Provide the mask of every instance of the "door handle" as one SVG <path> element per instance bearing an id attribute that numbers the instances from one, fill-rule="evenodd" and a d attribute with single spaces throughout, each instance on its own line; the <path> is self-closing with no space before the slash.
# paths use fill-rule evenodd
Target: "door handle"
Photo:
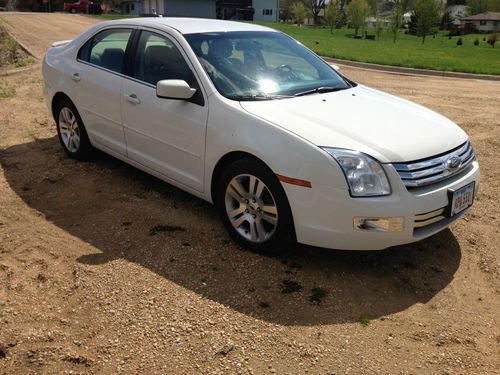
<path id="1" fill-rule="evenodd" d="M 138 98 L 136 94 L 129 94 L 131 95 L 126 95 L 126 98 L 130 103 L 135 104 L 139 104 L 142 102 Z"/>
<path id="2" fill-rule="evenodd" d="M 79 74 L 80 73 L 75 73 L 72 75 L 72 79 L 76 82 L 81 80 L 81 78 Z"/>

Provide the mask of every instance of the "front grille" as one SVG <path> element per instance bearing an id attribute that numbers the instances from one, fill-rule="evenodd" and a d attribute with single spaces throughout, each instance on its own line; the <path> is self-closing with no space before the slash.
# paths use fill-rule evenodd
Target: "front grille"
<path id="1" fill-rule="evenodd" d="M 448 178 L 461 172 L 470 165 L 475 158 L 475 154 L 469 141 L 455 149 L 441 155 L 418 161 L 403 163 L 394 163 L 393 165 L 400 176 L 404 184 L 408 188 L 415 188 L 435 183 Z M 460 159 L 457 167 L 451 169 L 447 164 L 451 159 L 456 157 Z M 458 163 L 458 160 L 454 159 L 452 160 Z"/>
<path id="2" fill-rule="evenodd" d="M 445 219 L 444 212 L 445 212 L 445 208 L 440 208 L 440 209 L 425 213 L 415 215 L 414 220 L 414 228 L 416 229 L 425 227 L 438 222 L 444 219 Z"/>

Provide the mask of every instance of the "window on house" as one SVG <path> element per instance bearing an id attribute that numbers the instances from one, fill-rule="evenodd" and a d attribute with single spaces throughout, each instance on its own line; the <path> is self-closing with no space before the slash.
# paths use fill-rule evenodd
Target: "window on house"
<path id="1" fill-rule="evenodd" d="M 135 9 L 135 5 L 133 2 L 130 6 L 130 8 L 133 12 Z"/>
<path id="2" fill-rule="evenodd" d="M 272 9 L 263 9 L 263 15 L 272 15 Z"/>
<path id="3" fill-rule="evenodd" d="M 480 25 L 486 25 L 487 23 L 487 21 L 485 20 L 480 20 Z"/>

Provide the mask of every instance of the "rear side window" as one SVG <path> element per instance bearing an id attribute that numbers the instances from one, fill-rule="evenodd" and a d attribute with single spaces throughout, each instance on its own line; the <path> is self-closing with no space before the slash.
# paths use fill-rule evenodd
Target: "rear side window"
<path id="1" fill-rule="evenodd" d="M 79 59 L 115 72 L 122 73 L 123 69 L 126 48 L 132 32 L 132 29 L 108 29 L 97 34 L 82 47 L 77 55 Z"/>
<path id="2" fill-rule="evenodd" d="M 158 81 L 168 79 L 176 79 L 185 80 L 191 87 L 198 88 L 197 82 L 190 68 L 182 55 L 178 49 L 170 40 L 163 36 L 146 31 L 142 31 L 138 42 L 137 51 L 134 61 L 134 78 L 151 84 L 156 85 Z"/>

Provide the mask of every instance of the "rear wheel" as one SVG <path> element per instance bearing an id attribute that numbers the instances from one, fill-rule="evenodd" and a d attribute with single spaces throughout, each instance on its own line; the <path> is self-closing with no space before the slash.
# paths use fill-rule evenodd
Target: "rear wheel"
<path id="1" fill-rule="evenodd" d="M 58 137 L 61 144 L 64 150 L 70 157 L 81 160 L 85 160 L 89 158 L 94 150 L 90 142 L 86 131 L 80 116 L 73 103 L 68 99 L 62 99 L 56 106 L 55 114 Z"/>
<path id="2" fill-rule="evenodd" d="M 285 193 L 279 181 L 266 165 L 259 161 L 252 159 L 241 159 L 229 165 L 223 173 L 218 184 L 216 197 L 216 204 L 225 226 L 235 241 L 244 248 L 263 253 L 275 253 L 285 249 L 295 242 L 295 234 L 292 215 Z"/>

